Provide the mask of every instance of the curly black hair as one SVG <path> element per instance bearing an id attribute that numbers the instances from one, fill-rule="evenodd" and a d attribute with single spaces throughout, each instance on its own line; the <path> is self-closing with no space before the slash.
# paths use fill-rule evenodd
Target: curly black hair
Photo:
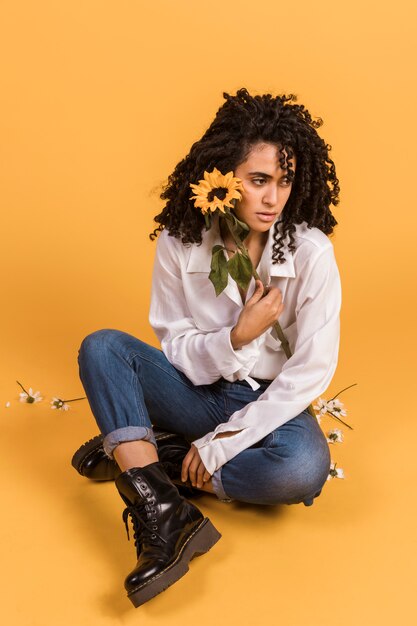
<path id="1" fill-rule="evenodd" d="M 159 198 L 167 201 L 165 207 L 153 220 L 160 225 L 149 236 L 152 241 L 165 227 L 170 235 L 181 239 L 183 244 L 202 243 L 202 230 L 205 225 L 204 215 L 195 209 L 194 201 L 190 200 L 191 190 L 189 185 L 203 178 L 204 171 L 211 171 L 215 166 L 223 173 L 233 170 L 247 159 L 253 145 L 262 142 L 275 144 L 279 151 L 281 168 L 288 167 L 287 177 L 293 182 L 290 196 L 280 216 L 281 235 L 276 221 L 274 225 L 273 263 L 283 263 L 285 259 L 282 251 L 286 238 L 289 237 L 288 250 L 295 251 L 294 239 L 295 225 L 305 221 L 309 228 L 316 227 L 327 235 L 331 234 L 337 222 L 330 210 L 330 204 L 338 205 L 340 189 L 334 163 L 329 156 L 330 147 L 318 134 L 316 129 L 324 123 L 320 117 L 314 120 L 303 104 L 289 104 L 298 99 L 294 94 L 273 96 L 269 94 L 251 96 L 245 88 L 240 88 L 234 97 L 224 91 L 223 96 L 226 101 L 218 110 L 215 118 L 201 139 L 193 144 L 188 155 L 179 162 L 163 187 Z M 297 162 L 296 174 L 292 169 L 290 158 L 295 155 Z"/>

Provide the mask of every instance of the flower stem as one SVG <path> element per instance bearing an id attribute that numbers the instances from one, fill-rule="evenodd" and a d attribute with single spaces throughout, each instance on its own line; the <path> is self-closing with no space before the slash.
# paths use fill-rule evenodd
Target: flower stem
<path id="1" fill-rule="evenodd" d="M 331 401 L 337 398 L 337 396 L 341 394 L 344 391 L 358 384 L 356 383 L 353 384 L 343 389 L 339 392 L 332 398 L 331 398 L 330 402 Z"/>
<path id="2" fill-rule="evenodd" d="M 28 396 L 30 395 L 19 381 L 16 381 L 18 385 L 22 388 L 23 392 L 27 394 Z"/>
<path id="3" fill-rule="evenodd" d="M 292 353 L 287 339 L 286 338 L 278 321 L 277 320 L 273 326 L 281 343 L 283 349 L 288 360 L 292 355 Z M 226 219 L 226 222 L 230 233 L 237 247 L 242 254 L 249 259 L 250 259 L 248 251 L 243 241 L 241 241 L 239 236 L 235 233 L 230 221 Z M 311 416 L 315 418 L 317 417 L 312 404 L 310 404 L 307 409 Z M 252 269 L 252 276 L 257 280 L 261 280 L 259 275 L 251 263 Z M 266 295 L 266 290 L 265 285 L 263 285 L 264 289 L 264 295 Z"/>
<path id="4" fill-rule="evenodd" d="M 339 421 L 347 427 L 352 430 L 354 428 L 345 422 L 339 417 L 332 412 L 331 411 L 327 411 L 327 413 Z"/>

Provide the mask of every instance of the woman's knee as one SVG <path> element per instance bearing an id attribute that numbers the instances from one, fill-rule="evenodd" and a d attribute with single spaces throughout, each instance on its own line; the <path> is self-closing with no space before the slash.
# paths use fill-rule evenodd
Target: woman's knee
<path id="1" fill-rule="evenodd" d="M 278 471 L 271 470 L 263 485 L 263 492 L 262 501 L 266 504 L 294 504 L 304 502 L 308 505 L 312 504 L 312 500 L 319 495 L 329 473 L 330 465 L 331 464 L 321 458 L 319 463 L 312 463 L 310 458 L 307 460 L 299 459 L 299 463 L 291 465 L 287 463 L 286 472 Z"/>
<path id="2" fill-rule="evenodd" d="M 78 354 L 78 359 L 79 363 L 86 361 L 102 359 L 115 344 L 120 340 L 120 336 L 124 334 L 122 331 L 111 329 L 100 329 L 102 330 L 95 331 L 86 336 L 81 343 Z"/>
<path id="3" fill-rule="evenodd" d="M 282 447 L 275 449 L 278 454 L 274 455 L 275 450 L 270 450 L 271 454 L 269 456 L 271 461 L 268 496 L 277 503 L 295 503 L 309 501 L 320 492 L 327 479 L 330 469 L 330 450 L 324 435 L 320 429 L 320 433 L 312 433 L 311 437 L 305 436 L 301 437 L 298 445 L 291 445 L 285 451 Z"/>
<path id="4" fill-rule="evenodd" d="M 294 461 L 295 466 L 292 475 L 290 495 L 294 502 L 302 502 L 307 501 L 320 493 L 322 488 L 326 481 L 330 470 L 330 453 L 326 441 L 324 445 L 322 444 L 312 449 L 307 453 L 300 454 Z"/>

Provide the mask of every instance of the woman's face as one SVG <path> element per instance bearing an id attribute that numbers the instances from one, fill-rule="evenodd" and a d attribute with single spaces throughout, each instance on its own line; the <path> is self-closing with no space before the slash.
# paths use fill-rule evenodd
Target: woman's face
<path id="1" fill-rule="evenodd" d="M 282 170 L 279 161 L 279 152 L 275 145 L 267 143 L 258 143 L 253 146 L 248 158 L 234 170 L 234 175 L 242 180 L 243 185 L 242 200 L 236 202 L 234 211 L 237 217 L 246 223 L 252 232 L 267 232 L 283 210 L 291 192 L 292 184 L 286 177 L 287 170 Z M 295 155 L 291 160 L 292 168 L 295 172 Z"/>

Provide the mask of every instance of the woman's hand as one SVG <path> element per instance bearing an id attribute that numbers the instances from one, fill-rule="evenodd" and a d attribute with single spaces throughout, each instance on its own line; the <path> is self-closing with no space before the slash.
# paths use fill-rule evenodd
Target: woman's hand
<path id="1" fill-rule="evenodd" d="M 181 477 L 182 481 L 186 482 L 188 475 L 193 486 L 197 486 L 197 488 L 202 488 L 203 482 L 207 482 L 211 476 L 206 469 L 200 456 L 198 450 L 194 444 L 191 444 L 191 447 L 183 460 Z"/>
<path id="2" fill-rule="evenodd" d="M 234 349 L 238 349 L 247 344 L 261 335 L 276 322 L 284 309 L 284 305 L 282 301 L 282 293 L 280 289 L 276 287 L 269 287 L 264 295 L 264 288 L 261 280 L 257 279 L 255 291 L 252 296 L 245 305 L 240 314 L 236 325 L 231 332 L 231 342 Z"/>

